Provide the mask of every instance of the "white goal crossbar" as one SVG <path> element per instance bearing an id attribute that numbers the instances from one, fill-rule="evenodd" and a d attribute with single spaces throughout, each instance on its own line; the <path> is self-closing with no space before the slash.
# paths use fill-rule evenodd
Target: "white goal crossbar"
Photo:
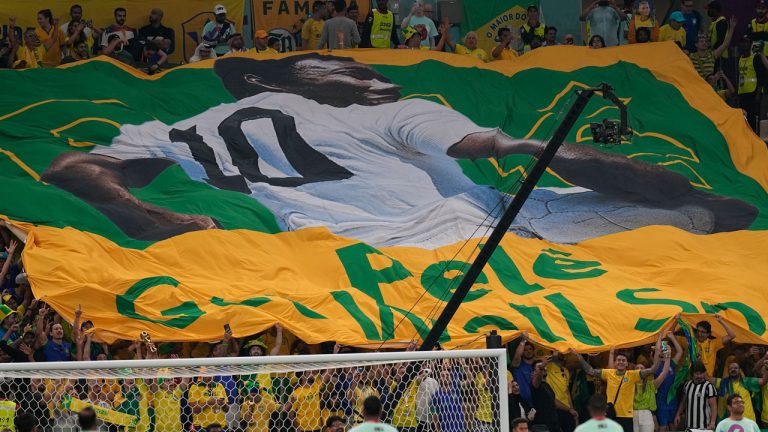
<path id="1" fill-rule="evenodd" d="M 34 379 L 62 380 L 135 379 L 153 380 L 159 378 L 192 378 L 224 376 L 238 377 L 259 374 L 273 375 L 309 371 L 368 369 L 382 365 L 391 365 L 420 363 L 419 367 L 429 364 L 450 364 L 459 369 L 465 366 L 470 369 L 465 374 L 484 372 L 492 393 L 491 397 L 494 401 L 494 422 L 500 431 L 508 432 L 509 418 L 507 387 L 506 351 L 502 349 L 486 349 L 482 350 L 457 350 L 453 351 L 352 353 L 320 355 L 167 359 L 90 361 L 74 362 L 20 363 L 0 364 L 0 377 L 5 380 Z"/>

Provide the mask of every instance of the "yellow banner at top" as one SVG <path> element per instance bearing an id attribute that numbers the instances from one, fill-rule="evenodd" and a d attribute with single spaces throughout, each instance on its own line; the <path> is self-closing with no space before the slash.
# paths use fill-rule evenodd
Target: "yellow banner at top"
<path id="1" fill-rule="evenodd" d="M 253 19 L 253 28 L 257 30 L 266 30 L 271 37 L 279 38 L 281 44 L 280 51 L 284 52 L 297 51 L 300 47 L 296 45 L 295 35 L 301 33 L 303 25 L 312 13 L 312 6 L 316 0 L 250 0 Z M 358 21 L 363 21 L 370 9 L 370 0 L 361 0 L 357 2 L 359 8 L 358 15 Z"/>
<path id="2" fill-rule="evenodd" d="M 235 26 L 237 31 L 242 31 L 244 12 L 244 0 L 238 0 L 83 0 L 79 1 L 61 0 L 5 0 L 0 3 L 0 22 L 6 35 L 9 17 L 16 17 L 16 26 L 22 29 L 37 27 L 37 12 L 43 9 L 50 9 L 60 25 L 70 21 L 70 7 L 76 3 L 83 7 L 83 20 L 92 20 L 94 28 L 104 28 L 115 23 L 114 12 L 117 7 L 125 8 L 127 12 L 126 25 L 138 31 L 142 27 L 149 24 L 149 13 L 154 8 L 160 8 L 164 14 L 162 24 L 175 32 L 175 49 L 169 57 L 169 62 L 178 63 L 187 61 L 194 53 L 196 47 L 202 40 L 203 28 L 207 22 L 215 18 L 213 9 L 216 4 L 221 4 L 226 8 L 228 21 Z"/>
<path id="3" fill-rule="evenodd" d="M 522 5 L 516 5 L 506 10 L 501 12 L 490 20 L 477 28 L 473 29 L 476 32 L 478 40 L 478 47 L 483 49 L 490 55 L 499 42 L 497 37 L 499 29 L 506 28 L 517 34 L 520 33 L 521 26 L 526 23 L 527 18 L 526 7 Z"/>

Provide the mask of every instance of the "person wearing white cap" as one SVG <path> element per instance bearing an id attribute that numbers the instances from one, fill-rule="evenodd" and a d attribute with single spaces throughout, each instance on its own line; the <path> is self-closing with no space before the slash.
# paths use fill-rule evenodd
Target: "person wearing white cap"
<path id="1" fill-rule="evenodd" d="M 215 6 L 213 12 L 216 17 L 214 21 L 210 21 L 204 26 L 203 33 L 203 41 L 215 46 L 215 54 L 222 55 L 229 51 L 228 40 L 237 32 L 234 24 L 227 20 L 227 13 L 226 8 L 220 4 Z"/>
<path id="2" fill-rule="evenodd" d="M 686 30 L 682 27 L 685 22 L 685 18 L 680 10 L 670 13 L 669 22 L 661 27 L 659 31 L 659 41 L 661 42 L 670 40 L 675 42 L 679 45 L 684 48 L 686 44 Z"/>

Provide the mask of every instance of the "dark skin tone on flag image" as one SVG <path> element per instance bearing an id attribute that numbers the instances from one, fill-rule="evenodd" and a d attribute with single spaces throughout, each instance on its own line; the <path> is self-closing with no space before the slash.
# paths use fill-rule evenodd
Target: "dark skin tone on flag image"
<path id="1" fill-rule="evenodd" d="M 206 170 L 206 182 L 220 189 L 236 191 L 261 197 L 251 192 L 254 183 L 264 183 L 279 188 L 295 188 L 314 183 L 346 180 L 358 175 L 355 170 L 313 148 L 313 137 L 297 132 L 293 118 L 267 108 L 245 109 L 231 137 L 223 133 L 231 117 L 221 124 L 219 130 L 233 164 L 240 170 L 238 175 L 224 175 L 217 165 L 217 158 L 212 155 L 207 141 L 192 128 L 184 131 L 174 129 L 170 142 L 187 142 L 195 158 Z M 118 158 L 95 153 L 67 152 L 55 159 L 43 174 L 43 181 L 72 193 L 107 216 L 130 237 L 145 240 L 161 240 L 190 231 L 216 229 L 221 225 L 207 215 L 181 214 L 141 200 L 129 191 L 148 185 L 161 173 L 180 161 L 160 157 Z M 758 210 L 748 203 L 694 188 L 686 177 L 661 166 L 606 152 L 592 146 L 564 143 L 549 167 L 567 182 L 610 198 L 638 204 L 647 208 L 672 209 L 684 206 L 695 206 L 712 213 L 714 222 L 710 232 L 727 232 L 748 228 L 757 216 Z M 255 60 L 243 58 L 220 59 L 214 66 L 226 89 L 239 100 L 262 94 L 297 95 L 326 107 L 345 108 L 355 105 L 362 107 L 378 107 L 409 102 L 400 100 L 400 87 L 369 66 L 346 58 L 308 54 L 277 60 Z M 447 143 L 441 157 L 460 159 L 502 158 L 509 155 L 538 155 L 547 143 L 531 139 L 516 139 L 496 128 L 486 131 L 469 133 L 457 142 Z M 280 145 L 300 176 L 288 177 L 270 177 L 259 170 L 259 154 L 240 129 L 244 121 L 266 116 L 283 125 L 274 129 L 285 132 Z"/>

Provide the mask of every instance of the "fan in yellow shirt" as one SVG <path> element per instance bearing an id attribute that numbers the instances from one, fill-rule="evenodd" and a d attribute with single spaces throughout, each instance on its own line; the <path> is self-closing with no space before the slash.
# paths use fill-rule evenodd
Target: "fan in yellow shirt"
<path id="1" fill-rule="evenodd" d="M 62 57 L 62 49 L 66 43 L 66 36 L 62 30 L 58 27 L 58 19 L 54 20 L 52 13 L 50 9 L 44 9 L 39 12 L 37 16 L 37 20 L 39 27 L 34 31 L 45 50 L 42 60 L 42 67 L 55 67 L 60 65 Z"/>
<path id="2" fill-rule="evenodd" d="M 247 393 L 240 409 L 240 417 L 245 424 L 245 432 L 260 432 L 269 430 L 270 419 L 273 413 L 280 408 L 279 404 L 274 400 L 272 396 L 259 386 L 258 382 L 246 382 L 244 391 Z"/>
<path id="3" fill-rule="evenodd" d="M 416 404 L 417 384 L 417 380 L 411 380 L 407 388 L 399 399 L 393 413 L 392 420 L 392 425 L 400 430 L 405 429 L 417 428 L 419 423 L 416 414 Z M 399 384 L 399 380 L 395 380 L 390 387 L 390 392 L 394 393 Z M 404 364 L 401 368 L 405 368 Z"/>
<path id="4" fill-rule="evenodd" d="M 254 43 L 254 49 L 257 54 L 278 54 L 279 44 L 280 44 L 279 39 L 273 37 L 269 37 L 268 33 L 264 30 L 257 30 L 255 34 Z"/>
<path id="5" fill-rule="evenodd" d="M 476 33 L 470 30 L 465 36 L 464 40 L 464 44 L 457 44 L 455 47 L 455 53 L 461 55 L 465 55 L 476 58 L 484 62 L 489 62 L 488 55 L 483 49 L 478 47 L 477 44 L 478 42 Z"/>
<path id="6" fill-rule="evenodd" d="M 183 430 L 183 425 L 181 421 L 182 411 L 181 401 L 184 393 L 189 386 L 190 378 L 184 378 L 177 384 L 174 379 L 167 379 L 159 378 L 155 382 L 150 384 L 150 392 L 154 409 L 155 432 L 173 432 Z"/>
<path id="7" fill-rule="evenodd" d="M 707 321 L 701 321 L 696 324 L 696 330 L 695 337 L 697 353 L 704 364 L 706 368 L 708 376 L 712 377 L 715 376 L 714 371 L 717 353 L 726 344 L 735 338 L 735 334 L 728 324 L 724 322 L 722 318 L 718 313 L 713 316 L 717 322 L 722 326 L 726 333 L 722 338 L 717 338 L 712 335 L 712 331 L 711 324 Z"/>
<path id="8" fill-rule="evenodd" d="M 493 60 L 511 60 L 517 57 L 517 52 L 509 47 L 515 35 L 510 29 L 505 27 L 498 30 L 498 44 L 492 52 Z"/>
<path id="9" fill-rule="evenodd" d="M 299 386 L 294 389 L 289 399 L 289 407 L 295 414 L 299 431 L 303 432 L 318 431 L 322 429 L 323 423 L 320 413 L 321 413 L 320 394 L 323 380 L 318 379 L 316 371 L 308 371 L 303 373 L 299 379 Z"/>
<path id="10" fill-rule="evenodd" d="M 576 355 L 584 372 L 589 375 L 599 378 L 606 382 L 605 394 L 607 398 L 607 402 L 613 404 L 616 412 L 616 421 L 622 425 L 626 430 L 631 430 L 633 426 L 633 408 L 636 384 L 647 376 L 653 376 L 660 366 L 659 355 L 655 355 L 652 367 L 639 370 L 628 370 L 628 359 L 625 353 L 616 354 L 614 362 L 615 369 L 595 369 L 581 356 L 572 349 L 570 353 Z M 664 328 L 659 334 L 656 344 L 655 353 L 661 353 L 661 341 L 669 328 Z"/>
<path id="11" fill-rule="evenodd" d="M 465 55 L 476 58 L 485 62 L 488 62 L 488 54 L 482 49 L 477 46 L 478 40 L 475 32 L 471 31 L 466 34 L 464 38 L 464 45 L 454 43 L 451 39 L 449 27 L 446 23 L 440 25 L 441 38 L 433 50 L 442 51 L 446 45 L 457 54 L 461 55 Z"/>
<path id="12" fill-rule="evenodd" d="M 553 355 L 556 355 L 557 360 L 547 363 L 546 367 L 547 373 L 547 382 L 552 389 L 557 400 L 566 407 L 573 408 L 573 406 L 569 390 L 570 376 L 570 372 L 562 363 L 563 359 L 559 353 Z"/>
<path id="13" fill-rule="evenodd" d="M 476 374 L 474 382 L 477 393 L 476 409 L 474 417 L 476 421 L 476 426 L 478 430 L 492 430 L 494 421 L 491 391 L 489 387 L 492 381 L 490 374 L 490 368 Z"/>
<path id="14" fill-rule="evenodd" d="M 363 404 L 364 400 L 370 396 L 380 397 L 379 392 L 372 386 L 372 370 L 360 367 L 352 371 L 351 385 L 347 397 L 354 411 L 353 417 L 354 423 L 361 423 L 364 421 Z"/>
<path id="15" fill-rule="evenodd" d="M 303 50 L 314 50 L 318 45 L 328 11 L 323 2 L 314 0 L 312 8 L 312 16 L 306 21 L 302 27 L 301 34 L 302 41 L 301 48 Z"/>
<path id="16" fill-rule="evenodd" d="M 659 33 L 659 41 L 668 41 L 670 40 L 676 42 L 679 46 L 684 47 L 686 43 L 686 32 L 683 26 L 685 19 L 683 15 L 680 11 L 675 11 L 670 16 L 669 23 L 661 27 Z"/>
<path id="17" fill-rule="evenodd" d="M 197 383 L 191 386 L 188 393 L 188 401 L 193 413 L 193 423 L 196 428 L 204 428 L 212 424 L 216 423 L 226 428 L 226 426 L 227 398 L 225 389 L 220 383 L 213 381 L 213 377 L 202 377 Z"/>
<path id="18" fill-rule="evenodd" d="M 16 56 L 16 60 L 13 64 L 13 69 L 32 69 L 42 67 L 43 58 L 46 52 L 44 47 L 40 41 L 34 29 L 27 29 L 24 35 L 24 47 L 17 52 Z"/>

